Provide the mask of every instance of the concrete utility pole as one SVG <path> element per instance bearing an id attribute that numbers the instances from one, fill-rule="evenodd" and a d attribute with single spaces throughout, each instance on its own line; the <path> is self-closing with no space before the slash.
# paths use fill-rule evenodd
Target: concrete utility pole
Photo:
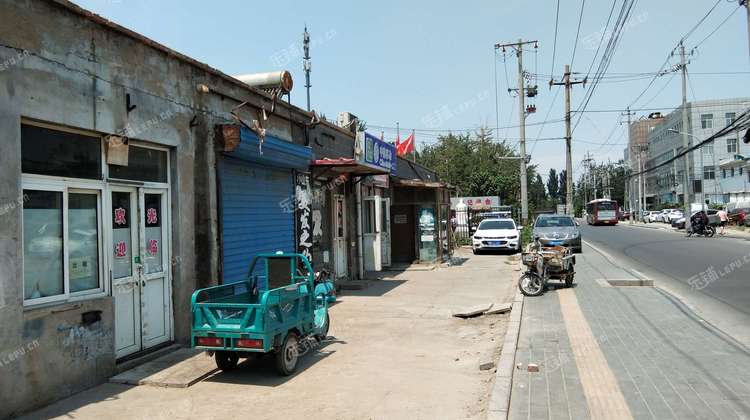
<path id="1" fill-rule="evenodd" d="M 688 111 L 687 108 L 687 64 L 684 44 L 681 40 L 679 45 L 680 53 L 680 64 L 682 76 L 682 121 L 683 143 L 683 150 L 686 151 L 690 148 Z M 689 225 L 690 213 L 690 205 L 692 202 L 690 195 L 690 163 L 691 153 L 685 153 L 683 157 L 684 174 L 683 177 L 683 195 L 684 213 L 686 220 L 686 225 Z"/>
<path id="2" fill-rule="evenodd" d="M 566 133 L 565 137 L 566 143 L 566 214 L 572 214 L 573 208 L 573 195 L 572 142 L 571 111 L 571 86 L 577 84 L 585 84 L 586 80 L 571 82 L 571 76 L 570 65 L 564 65 L 564 74 L 562 82 L 550 82 L 551 85 L 560 85 L 565 86 L 565 113 Z"/>
<path id="3" fill-rule="evenodd" d="M 632 173 L 632 167 L 633 151 L 631 137 L 631 116 L 635 116 L 635 112 L 631 112 L 629 106 L 627 108 L 627 112 L 621 115 L 627 117 L 628 143 L 628 166 Z M 631 224 L 634 222 L 635 214 L 632 197 L 633 192 L 632 183 L 632 178 L 628 175 L 625 187 L 625 196 L 627 197 L 628 203 L 627 204 L 631 213 L 631 217 L 629 219 L 629 223 Z M 639 216 L 640 218 L 640 209 L 637 209 Z M 640 203 L 640 196 L 639 198 L 639 205 Z"/>
<path id="4" fill-rule="evenodd" d="M 537 47 L 537 41 L 524 41 L 520 38 L 517 43 L 503 44 L 495 44 L 495 49 L 503 49 L 504 52 L 507 47 L 515 48 L 518 64 L 518 83 L 520 140 L 519 145 L 521 158 L 520 165 L 521 203 L 521 217 L 522 225 L 526 225 L 528 221 L 528 202 L 527 179 L 527 161 L 525 143 L 525 123 L 526 117 L 525 100 L 526 90 L 524 86 L 523 53 L 523 46 L 529 44 L 533 44 Z"/>
<path id="5" fill-rule="evenodd" d="M 740 4 L 744 4 L 747 10 L 747 15 L 748 35 L 748 47 L 750 51 L 750 1 L 748 0 L 742 0 Z"/>
<path id="6" fill-rule="evenodd" d="M 589 183 L 593 174 L 593 182 L 591 182 L 593 189 L 593 196 L 592 200 L 596 199 L 596 183 L 595 174 L 592 173 L 591 166 L 593 160 L 591 156 L 591 153 L 587 151 L 585 159 L 583 161 L 584 166 L 586 170 L 585 179 L 587 180 L 587 184 Z M 588 203 L 588 198 L 586 198 L 586 202 L 584 205 Z"/>

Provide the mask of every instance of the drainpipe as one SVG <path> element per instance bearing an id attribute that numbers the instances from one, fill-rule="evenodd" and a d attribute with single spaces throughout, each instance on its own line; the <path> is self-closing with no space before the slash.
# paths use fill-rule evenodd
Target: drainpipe
<path id="1" fill-rule="evenodd" d="M 357 229 L 357 243 L 358 245 L 357 250 L 358 272 L 359 278 L 360 280 L 364 279 L 363 254 L 363 247 L 362 224 L 361 216 L 362 212 L 361 210 L 362 206 L 361 193 L 361 182 L 357 182 L 356 187 L 356 207 Z"/>

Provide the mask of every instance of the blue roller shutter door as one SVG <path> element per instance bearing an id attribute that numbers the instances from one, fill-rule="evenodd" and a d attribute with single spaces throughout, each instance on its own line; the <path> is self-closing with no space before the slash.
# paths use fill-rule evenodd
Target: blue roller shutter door
<path id="1" fill-rule="evenodd" d="M 280 251 L 291 252 L 295 251 L 294 213 L 284 210 L 293 198 L 293 178 L 291 169 L 278 169 L 251 163 L 224 156 L 220 164 L 223 270 L 223 283 L 229 283 L 246 280 L 249 265 L 256 254 Z"/>

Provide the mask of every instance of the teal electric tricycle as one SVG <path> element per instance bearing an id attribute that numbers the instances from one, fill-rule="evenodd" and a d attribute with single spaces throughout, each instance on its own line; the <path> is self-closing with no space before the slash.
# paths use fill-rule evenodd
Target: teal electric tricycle
<path id="1" fill-rule="evenodd" d="M 224 371 L 233 370 L 241 359 L 269 353 L 274 354 L 276 367 L 281 375 L 290 375 L 296 368 L 301 349 L 308 348 L 302 344 L 325 339 L 329 328 L 328 303 L 335 300 L 334 288 L 328 279 L 321 279 L 314 272 L 308 259 L 302 254 L 278 252 L 274 254 L 261 254 L 255 257 L 250 266 L 247 280 L 198 290 L 193 293 L 191 302 L 192 318 L 191 346 L 213 353 L 218 367 Z"/>

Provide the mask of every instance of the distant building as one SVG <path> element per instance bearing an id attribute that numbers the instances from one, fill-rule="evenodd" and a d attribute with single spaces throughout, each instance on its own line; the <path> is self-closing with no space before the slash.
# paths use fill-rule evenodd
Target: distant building
<path id="1" fill-rule="evenodd" d="M 664 118 L 661 113 L 656 112 L 633 122 L 629 125 L 628 145 L 624 152 L 625 161 L 633 174 L 643 169 L 647 160 L 648 146 L 648 135 L 655 127 L 664 122 Z M 637 208 L 638 196 L 638 178 L 634 177 L 629 185 L 628 193 L 629 197 L 629 207 Z"/>
<path id="2" fill-rule="evenodd" d="M 690 170 L 689 181 L 692 187 L 697 187 L 692 202 L 701 202 L 708 199 L 710 203 L 725 203 L 742 199 L 750 195 L 750 180 L 744 160 L 735 159 L 735 155 L 750 155 L 750 147 L 741 142 L 742 133 L 734 132 L 711 142 L 690 154 Z M 750 98 L 734 98 L 729 99 L 698 101 L 687 104 L 689 125 L 687 129 L 691 144 L 706 139 L 733 122 L 736 116 L 750 108 Z M 648 146 L 646 169 L 657 167 L 680 153 L 683 149 L 682 107 L 679 107 L 664 117 L 662 122 L 648 129 L 647 142 Z M 683 186 L 684 170 L 683 159 L 679 158 L 669 164 L 657 168 L 646 175 L 646 197 L 647 207 L 665 203 L 678 203 L 683 201 Z"/>

